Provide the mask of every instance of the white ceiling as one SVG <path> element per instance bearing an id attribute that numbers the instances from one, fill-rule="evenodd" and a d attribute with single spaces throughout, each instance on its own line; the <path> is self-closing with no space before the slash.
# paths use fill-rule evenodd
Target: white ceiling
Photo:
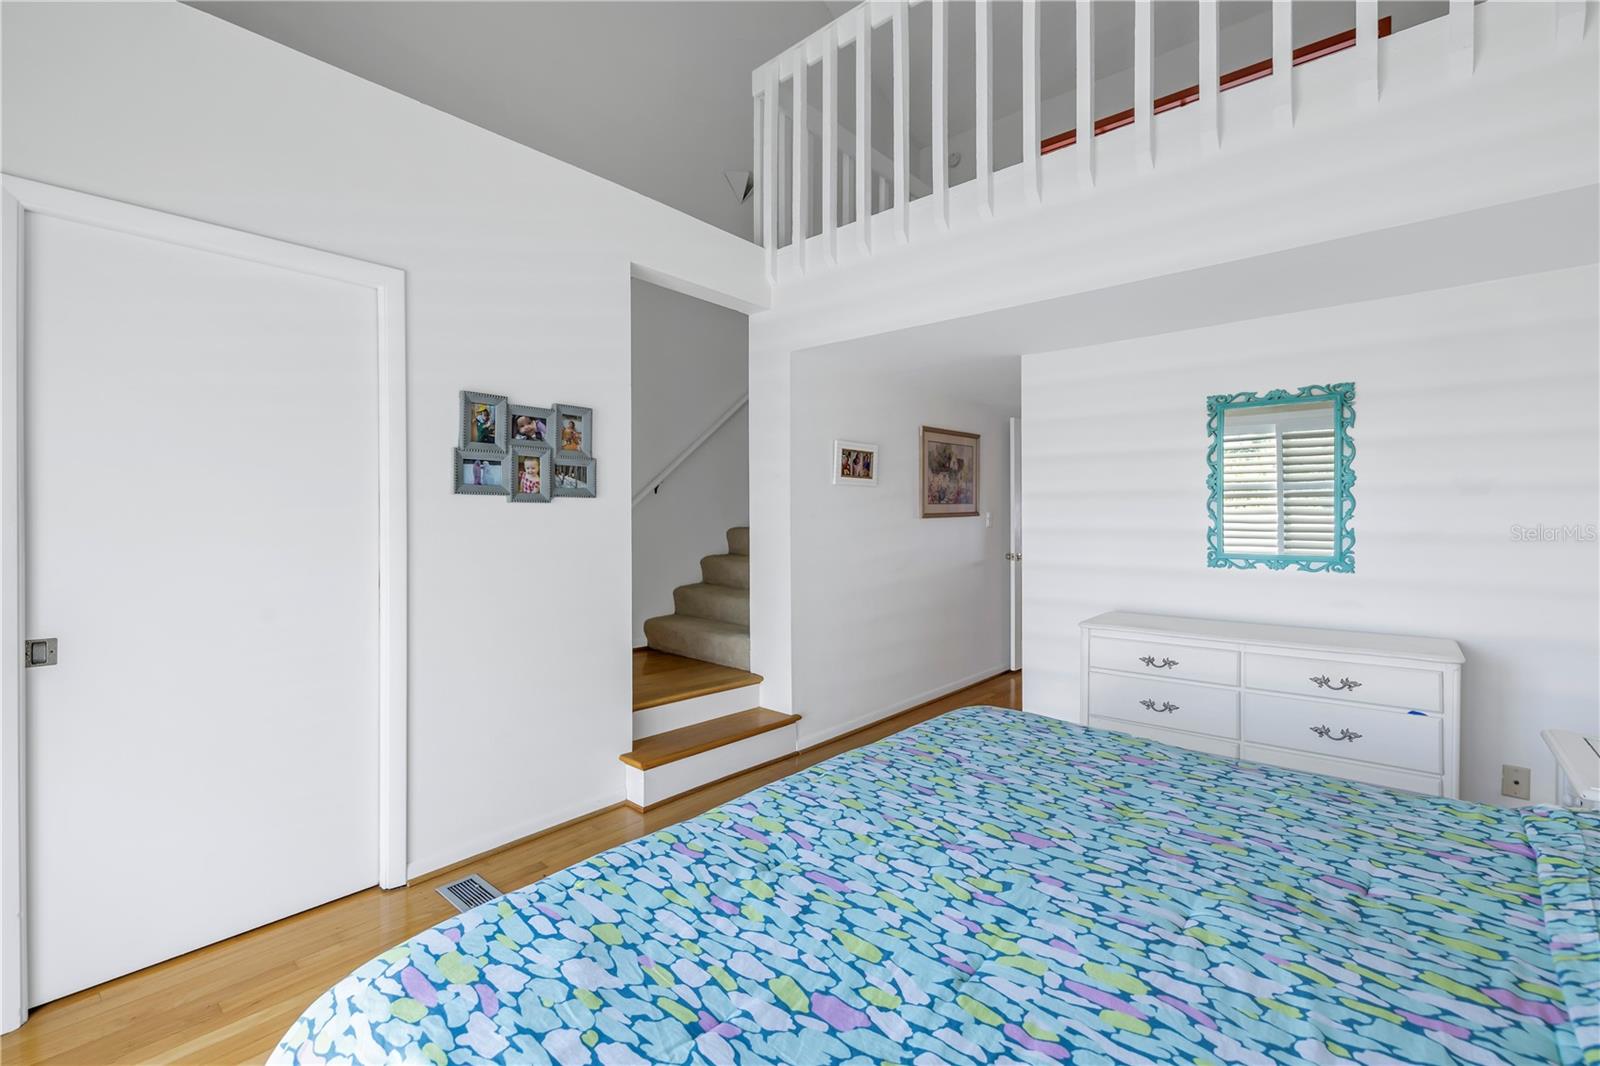
<path id="1" fill-rule="evenodd" d="M 677 208 L 726 230 L 748 236 L 752 214 L 723 180 L 724 170 L 750 170 L 752 150 L 752 70 L 836 17 L 830 6 L 847 10 L 853 5 L 810 0 L 659 0 L 478 2 L 473 0 L 192 0 L 192 6 Z"/>

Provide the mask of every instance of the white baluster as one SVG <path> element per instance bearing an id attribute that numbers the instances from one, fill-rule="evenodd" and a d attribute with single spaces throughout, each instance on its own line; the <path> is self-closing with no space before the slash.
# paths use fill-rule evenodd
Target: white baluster
<path id="1" fill-rule="evenodd" d="M 1040 13 L 1038 0 L 1022 0 L 1022 172 L 1024 192 L 1027 200 L 1032 203 L 1041 202 L 1041 94 Z M 1079 2 L 1079 11 L 1091 5 L 1086 2 Z"/>
<path id="2" fill-rule="evenodd" d="M 785 235 L 792 243 L 792 183 L 793 169 L 791 160 L 793 140 L 793 123 L 790 114 L 780 112 L 778 116 L 779 129 L 777 139 L 777 172 L 779 211 L 776 225 L 778 229 L 778 243 L 781 247 L 785 242 Z"/>
<path id="3" fill-rule="evenodd" d="M 873 204 L 872 187 L 872 159 L 871 117 L 872 83 L 871 77 L 872 29 L 869 4 L 863 3 L 859 9 L 859 20 L 856 39 L 857 80 L 856 85 L 856 215 L 861 246 L 864 251 L 870 252 L 871 246 Z"/>
<path id="4" fill-rule="evenodd" d="M 1581 42 L 1584 35 L 1587 4 L 1582 0 L 1558 0 L 1556 7 L 1556 34 L 1558 45 L 1562 47 L 1571 47 Z"/>
<path id="5" fill-rule="evenodd" d="M 1380 94 L 1378 34 L 1378 0 L 1356 0 L 1356 57 L 1357 99 L 1359 103 L 1367 104 L 1376 103 Z"/>
<path id="6" fill-rule="evenodd" d="M 759 93 L 752 96 L 753 110 L 752 149 L 752 236 L 755 243 L 764 245 L 763 214 L 763 158 L 764 154 L 763 139 L 763 98 Z"/>
<path id="7" fill-rule="evenodd" d="M 909 240 L 909 204 L 910 200 L 909 163 L 910 148 L 909 131 L 909 65 L 908 22 L 909 2 L 901 0 L 894 7 L 891 18 L 893 61 L 893 142 L 894 228 L 899 241 Z"/>
<path id="8" fill-rule="evenodd" d="M 931 134 L 930 169 L 936 216 L 941 227 L 949 226 L 948 104 L 948 5 L 940 0 L 932 0 L 931 109 Z"/>
<path id="9" fill-rule="evenodd" d="M 791 246 L 797 272 L 804 273 L 806 268 L 806 242 L 809 229 L 810 192 L 809 187 L 809 117 L 807 96 L 808 68 L 804 48 L 794 50 L 793 102 L 793 128 L 792 231 Z"/>
<path id="10" fill-rule="evenodd" d="M 1078 180 L 1080 185 L 1086 188 L 1093 185 L 1095 178 L 1095 158 L 1094 115 L 1095 107 L 1093 50 L 1094 46 L 1094 6 L 1091 0 L 1076 0 L 1076 147 Z"/>
<path id="11" fill-rule="evenodd" d="M 1476 21 L 1474 0 L 1450 0 L 1448 15 L 1448 39 L 1452 74 L 1458 77 L 1468 77 L 1473 73 L 1475 66 L 1475 29 Z"/>
<path id="12" fill-rule="evenodd" d="M 855 201 L 854 157 L 849 154 L 841 154 L 841 195 L 840 214 L 841 218 L 848 216 L 855 221 L 859 221 L 859 215 L 856 210 Z"/>
<path id="13" fill-rule="evenodd" d="M 1274 101 L 1274 118 L 1276 126 L 1281 129 L 1292 128 L 1294 120 L 1294 78 L 1292 14 L 1293 0 L 1272 0 L 1272 39 L 1273 43 L 1272 72 L 1272 90 Z"/>
<path id="14" fill-rule="evenodd" d="M 1154 165 L 1153 20 L 1153 0 L 1136 0 L 1134 8 L 1134 71 L 1136 160 L 1140 171 L 1150 171 Z"/>
<path id="15" fill-rule="evenodd" d="M 979 189 L 980 209 L 986 216 L 994 213 L 992 101 L 993 97 L 992 29 L 992 9 L 988 0 L 975 0 L 975 181 Z"/>
<path id="16" fill-rule="evenodd" d="M 822 221 L 825 253 L 830 263 L 836 263 L 838 258 L 837 240 L 838 138 L 838 112 L 836 56 L 837 51 L 836 32 L 831 25 L 825 35 L 821 71 L 823 82 L 823 123 L 821 152 L 822 166 Z"/>
<path id="17" fill-rule="evenodd" d="M 1217 0 L 1198 0 L 1199 79 L 1199 102 L 1202 151 L 1214 153 L 1220 146 L 1219 103 L 1219 29 Z"/>
<path id="18" fill-rule="evenodd" d="M 776 250 L 780 242 L 777 214 L 781 200 L 779 184 L 781 169 L 777 158 L 780 114 L 779 84 L 776 63 L 767 69 L 763 98 L 765 102 L 763 114 L 763 237 L 767 254 L 769 274 L 775 278 Z"/>

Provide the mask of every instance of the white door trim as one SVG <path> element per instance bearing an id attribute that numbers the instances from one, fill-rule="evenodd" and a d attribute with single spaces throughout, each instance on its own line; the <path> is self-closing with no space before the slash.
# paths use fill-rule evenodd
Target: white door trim
<path id="1" fill-rule="evenodd" d="M 386 889 L 406 883 L 407 653 L 407 396 L 404 274 L 401 270 L 8 175 L 0 175 L 0 278 L 4 327 L 0 348 L 0 523 L 0 783 L 0 1032 L 17 1028 L 27 1017 L 25 746 L 26 671 L 23 665 L 26 553 L 24 542 L 22 360 L 24 332 L 24 225 L 27 213 L 51 216 L 372 289 L 378 350 L 379 650 L 379 769 L 377 882 Z"/>
<path id="2" fill-rule="evenodd" d="M 1008 472 L 1009 534 L 1008 568 L 1009 610 L 1008 634 L 1010 638 L 1009 661 L 1011 671 L 1022 670 L 1022 636 L 1021 627 L 1022 593 L 1021 584 L 1023 576 L 1022 566 L 1021 483 L 1021 436 L 1020 415 L 1008 418 L 1009 460 Z"/>

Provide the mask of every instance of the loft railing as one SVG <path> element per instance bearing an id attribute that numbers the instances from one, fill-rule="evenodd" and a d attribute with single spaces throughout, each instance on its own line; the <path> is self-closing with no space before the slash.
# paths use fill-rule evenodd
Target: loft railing
<path id="1" fill-rule="evenodd" d="M 1058 59 L 1041 36 L 1041 0 L 1016 0 L 1021 14 L 1020 55 L 995 48 L 995 1 L 978 0 L 970 6 L 973 83 L 973 176 L 953 190 L 949 171 L 952 7 L 942 0 L 863 3 L 753 71 L 755 161 L 754 230 L 773 282 L 873 254 L 875 245 L 906 245 L 916 235 L 1094 190 L 1101 177 L 1100 138 L 1112 132 L 1118 175 L 1146 173 L 1182 154 L 1204 156 L 1221 148 L 1220 94 L 1255 83 L 1250 110 L 1269 131 L 1294 128 L 1302 80 L 1295 68 L 1343 52 L 1336 78 L 1317 78 L 1319 87 L 1336 82 L 1353 108 L 1377 102 L 1380 91 L 1380 39 L 1392 33 L 1391 18 L 1379 18 L 1377 0 L 1354 0 L 1354 27 L 1296 47 L 1296 9 L 1314 29 L 1316 1 L 1272 0 L 1270 57 L 1227 72 L 1220 67 L 1222 28 L 1217 0 L 1193 0 L 1197 82 L 1177 92 L 1155 93 L 1154 4 L 1149 0 L 1132 3 L 1132 107 L 1106 116 L 1095 69 L 1096 16 L 1104 9 L 1089 0 L 1074 2 L 1074 128 L 1047 135 L 1043 128 L 1042 71 L 1045 59 Z M 911 168 L 911 12 L 925 5 L 929 12 L 927 180 L 916 183 Z M 1473 73 L 1479 29 L 1474 0 L 1449 0 L 1446 12 L 1428 32 L 1455 76 Z M 997 171 L 994 106 L 997 71 L 1013 79 L 1021 68 L 1021 162 Z M 873 34 L 889 27 L 888 136 L 875 135 Z M 1555 37 L 1570 41 L 1584 37 L 1584 4 L 1555 5 Z M 854 46 L 854 115 L 839 114 L 841 53 Z M 1182 148 L 1157 135 L 1155 118 L 1182 109 Z M 820 101 L 810 100 L 811 70 L 820 68 Z M 1068 147 L 1075 160 L 1045 158 Z"/>

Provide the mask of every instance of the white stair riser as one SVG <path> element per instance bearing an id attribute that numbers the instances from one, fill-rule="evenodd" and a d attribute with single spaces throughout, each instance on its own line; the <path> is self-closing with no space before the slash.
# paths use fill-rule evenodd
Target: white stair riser
<path id="1" fill-rule="evenodd" d="M 626 794 L 628 801 L 636 806 L 647 809 L 677 795 L 794 753 L 797 745 L 797 726 L 792 724 L 649 770 L 626 766 Z"/>
<path id="2" fill-rule="evenodd" d="M 681 700 L 634 712 L 632 716 L 634 740 L 640 739 L 759 706 L 759 682 L 746 686 Z"/>

